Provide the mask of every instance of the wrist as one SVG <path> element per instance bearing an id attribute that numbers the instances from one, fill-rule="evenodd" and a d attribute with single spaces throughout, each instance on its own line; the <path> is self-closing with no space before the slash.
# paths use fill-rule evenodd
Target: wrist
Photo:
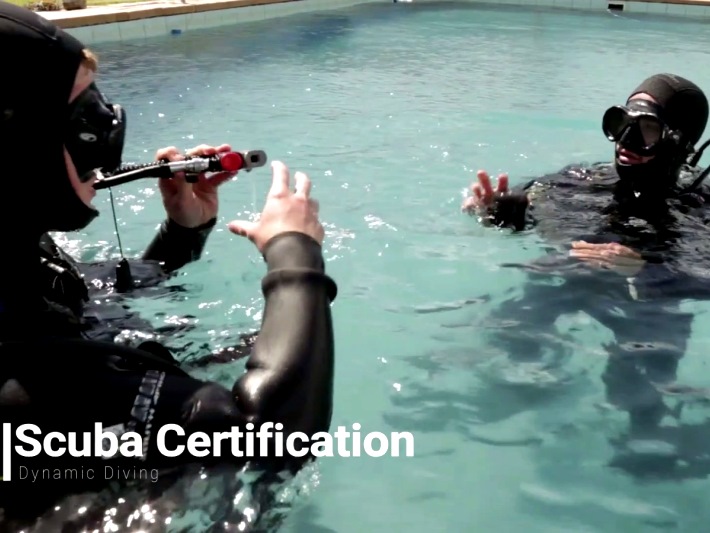
<path id="1" fill-rule="evenodd" d="M 264 247 L 262 254 L 267 264 L 267 271 L 279 269 L 300 268 L 307 268 L 325 272 L 325 267 L 322 252 L 322 246 L 313 238 L 303 233 L 293 231 L 279 234 L 271 238 Z"/>
<path id="2" fill-rule="evenodd" d="M 201 233 L 206 231 L 209 232 L 215 227 L 217 220 L 216 216 L 205 223 L 194 227 L 188 227 L 180 224 L 173 219 L 169 217 L 163 223 L 166 230 L 171 233 L 182 234 L 188 234 Z"/>
<path id="3" fill-rule="evenodd" d="M 327 297 L 331 303 L 335 300 L 338 290 L 336 283 L 325 273 L 325 266 L 322 254 L 322 247 L 316 240 L 305 234 L 298 232 L 288 232 L 277 235 L 269 240 L 264 248 L 263 255 L 267 263 L 268 270 L 262 281 L 262 292 L 267 299 L 272 291 L 278 287 L 297 286 L 310 290 L 324 290 Z"/>

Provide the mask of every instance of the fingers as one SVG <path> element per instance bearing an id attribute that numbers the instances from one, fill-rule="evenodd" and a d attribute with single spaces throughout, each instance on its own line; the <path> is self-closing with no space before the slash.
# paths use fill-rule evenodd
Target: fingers
<path id="1" fill-rule="evenodd" d="M 228 223 L 228 229 L 233 233 L 240 236 L 250 238 L 248 239 L 253 240 L 254 232 L 257 224 L 253 222 L 241 220 L 235 220 Z"/>
<path id="2" fill-rule="evenodd" d="M 223 144 L 216 147 L 206 144 L 202 144 L 186 151 L 186 155 L 190 157 L 201 156 L 209 156 L 214 155 L 218 153 L 222 153 L 231 151 L 231 146 L 227 144 Z"/>
<path id="3" fill-rule="evenodd" d="M 183 154 L 174 146 L 167 147 L 157 150 L 155 157 L 156 161 L 167 160 L 172 161 L 176 161 L 184 159 Z"/>
<path id="4" fill-rule="evenodd" d="M 223 144 L 215 147 L 206 144 L 202 144 L 185 151 L 185 155 L 189 157 L 200 156 L 210 156 L 219 153 L 223 153 L 232 151 L 230 144 Z M 180 160 L 184 159 L 184 156 L 178 148 L 174 146 L 159 149 L 156 153 L 156 160 L 161 160 L 166 159 L 172 161 Z"/>
<path id="5" fill-rule="evenodd" d="M 479 200 L 473 197 L 469 197 L 464 199 L 463 203 L 461 208 L 463 212 L 467 212 L 471 214 L 477 209 L 480 203 Z"/>
<path id="6" fill-rule="evenodd" d="M 279 197 L 285 196 L 289 194 L 289 172 L 287 167 L 280 161 L 274 161 L 272 164 L 272 185 L 269 194 L 270 196 Z"/>
<path id="7" fill-rule="evenodd" d="M 585 241 L 576 241 L 572 243 L 572 248 L 578 250 L 599 250 L 608 248 L 608 243 L 589 243 Z"/>
<path id="8" fill-rule="evenodd" d="M 576 258 L 581 259 L 604 259 L 609 257 L 608 252 L 603 250 L 587 249 L 572 249 L 569 255 Z"/>
<path id="9" fill-rule="evenodd" d="M 494 196 L 496 193 L 500 194 L 507 193 L 509 188 L 509 179 L 507 174 L 503 173 L 499 175 L 497 181 L 495 189 L 493 188 L 489 174 L 483 170 L 478 170 L 477 175 L 478 183 L 474 183 L 471 188 L 473 196 L 479 203 L 489 203 L 493 201 Z"/>
<path id="10" fill-rule="evenodd" d="M 319 212 L 320 206 L 318 201 L 314 199 L 309 199 L 309 204 L 311 209 L 316 216 L 320 213 Z"/>
<path id="11" fill-rule="evenodd" d="M 584 241 L 576 241 L 572 243 L 572 250 L 595 250 L 610 256 L 622 256 L 635 259 L 640 259 L 642 256 L 635 251 L 628 247 L 618 243 L 588 243 Z"/>
<path id="12" fill-rule="evenodd" d="M 308 198 L 310 194 L 312 185 L 310 180 L 307 175 L 301 172 L 296 172 L 295 176 L 294 176 L 296 184 L 295 185 L 295 194 L 304 198 Z"/>
<path id="13" fill-rule="evenodd" d="M 611 267 L 622 267 L 626 266 L 631 267 L 640 265 L 640 259 L 632 256 L 620 255 L 612 250 L 604 249 L 585 249 L 581 250 L 578 249 L 570 251 L 570 256 L 583 261 L 596 264 L 599 263 Z"/>
<path id="14" fill-rule="evenodd" d="M 482 189 L 484 197 L 488 197 L 493 195 L 494 193 L 491 183 L 490 178 L 487 172 L 483 170 L 479 170 L 477 173 L 477 177 L 480 185 Z"/>
<path id="15" fill-rule="evenodd" d="M 483 190 L 482 186 L 478 183 L 477 183 L 472 186 L 472 192 L 474 196 L 474 198 L 478 200 L 482 200 L 483 198 Z"/>

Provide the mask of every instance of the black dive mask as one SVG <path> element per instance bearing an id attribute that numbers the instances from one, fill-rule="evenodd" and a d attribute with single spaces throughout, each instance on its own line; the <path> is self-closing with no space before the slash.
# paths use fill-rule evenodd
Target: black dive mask
<path id="1" fill-rule="evenodd" d="M 93 175 L 95 170 L 99 169 L 108 173 L 115 171 L 121 164 L 121 159 L 124 145 L 126 126 L 126 117 L 125 112 L 121 106 L 109 103 L 93 82 L 89 87 L 78 96 L 70 105 L 67 128 L 65 138 L 65 145 L 71 157 L 81 181 L 86 183 Z"/>
<path id="2" fill-rule="evenodd" d="M 654 103 L 644 100 L 632 100 L 625 106 L 615 106 L 608 109 L 603 116 L 602 129 L 609 140 L 617 143 L 624 148 L 640 156 L 656 156 L 661 150 L 663 145 L 670 141 L 677 145 L 680 139 L 680 133 L 670 129 L 662 119 L 662 109 Z"/>

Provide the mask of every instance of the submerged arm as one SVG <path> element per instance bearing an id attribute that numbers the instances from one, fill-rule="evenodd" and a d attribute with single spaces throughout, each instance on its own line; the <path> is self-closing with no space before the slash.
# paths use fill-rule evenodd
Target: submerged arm
<path id="1" fill-rule="evenodd" d="M 204 225 L 194 228 L 188 228 L 181 226 L 169 218 L 161 224 L 157 234 L 144 253 L 142 259 L 162 262 L 166 272 L 171 272 L 180 268 L 191 262 L 198 260 L 201 256 L 208 238 L 217 222 L 215 217 Z"/>

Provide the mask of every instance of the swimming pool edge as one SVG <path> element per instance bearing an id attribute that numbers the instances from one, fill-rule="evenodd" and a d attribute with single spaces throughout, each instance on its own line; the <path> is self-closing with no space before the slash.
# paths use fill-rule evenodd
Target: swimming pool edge
<path id="1" fill-rule="evenodd" d="M 158 0 L 154 1 L 91 7 L 82 10 L 39 12 L 43 16 L 88 45 L 99 43 L 134 40 L 177 34 L 192 30 L 205 29 L 276 18 L 300 13 L 338 9 L 373 2 L 379 0 Z"/>
<path id="2" fill-rule="evenodd" d="M 308 12 L 334 10 L 367 3 L 384 2 L 393 3 L 393 0 L 156 0 L 152 1 L 91 7 L 81 10 L 39 12 L 44 16 L 88 45 L 103 42 L 123 41 L 177 34 L 191 30 L 212 28 L 275 18 Z M 496 6 L 574 10 L 606 11 L 638 15 L 663 15 L 701 20 L 710 22 L 710 0 L 474 0 L 465 0 L 469 3 Z M 419 3 L 424 1 L 431 3 L 439 0 L 414 0 Z"/>

